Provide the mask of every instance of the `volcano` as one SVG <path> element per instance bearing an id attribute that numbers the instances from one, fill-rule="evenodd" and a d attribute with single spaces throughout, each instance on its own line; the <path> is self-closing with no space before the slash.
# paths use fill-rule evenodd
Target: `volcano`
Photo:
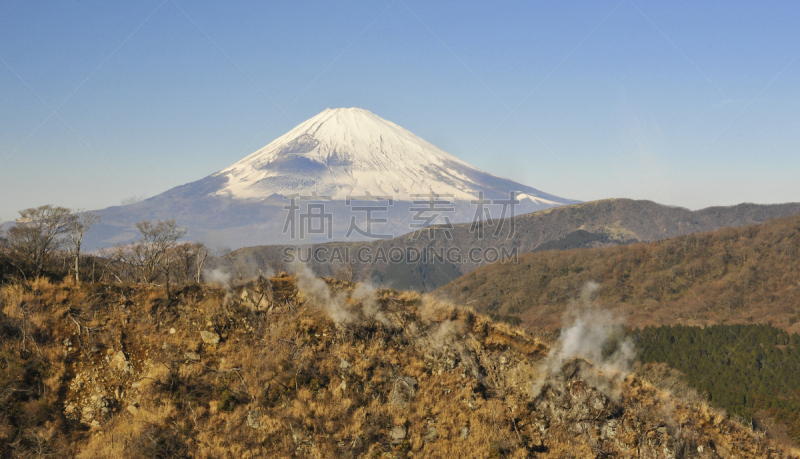
<path id="1" fill-rule="evenodd" d="M 142 220 L 175 218 L 189 230 L 188 237 L 214 245 L 235 248 L 252 245 L 319 242 L 330 240 L 365 240 L 398 236 L 428 225 L 455 223 L 510 215 L 530 212 L 578 202 L 548 194 L 528 186 L 484 172 L 449 154 L 401 127 L 366 110 L 358 108 L 327 109 L 229 167 L 202 179 L 180 186 L 138 203 L 99 210 L 103 222 L 91 234 L 91 245 L 99 247 L 128 242 L 136 237 L 135 223 Z M 318 231 L 308 230 L 302 240 L 296 230 L 314 211 L 328 218 L 316 217 Z M 503 208 L 502 202 L 510 202 L 512 198 L 519 202 Z"/>

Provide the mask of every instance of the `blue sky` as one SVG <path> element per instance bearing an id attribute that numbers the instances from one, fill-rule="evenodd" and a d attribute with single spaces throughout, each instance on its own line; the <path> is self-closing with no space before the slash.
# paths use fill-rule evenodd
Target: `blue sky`
<path id="1" fill-rule="evenodd" d="M 566 198 L 589 200 L 616 197 L 644 199 L 696 209 L 712 205 L 800 201 L 800 23 L 800 4 L 789 2 L 428 2 L 416 1 L 239 3 L 182 0 L 122 2 L 65 1 L 31 2 L 5 0 L 0 9 L 0 221 L 14 218 L 18 209 L 49 203 L 92 209 L 154 195 L 228 166 L 327 107 L 363 107 L 404 127 L 479 168 Z"/>

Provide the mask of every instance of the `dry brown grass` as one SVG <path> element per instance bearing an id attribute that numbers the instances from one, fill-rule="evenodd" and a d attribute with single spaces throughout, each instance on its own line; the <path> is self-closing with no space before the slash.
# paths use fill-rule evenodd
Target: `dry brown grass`
<path id="1" fill-rule="evenodd" d="M 584 457 L 597 452 L 594 432 L 582 436 L 556 426 L 543 433 L 535 424 L 530 382 L 540 376 L 538 364 L 549 352 L 546 341 L 471 311 L 411 292 L 377 291 L 376 296 L 386 323 L 370 319 L 336 325 L 317 305 L 300 301 L 292 276 L 271 278 L 275 298 L 269 309 L 254 309 L 236 293 L 206 286 L 187 286 L 167 300 L 162 289 L 128 286 L 55 284 L 37 279 L 29 285 L 7 285 L 0 289 L 2 337 L 0 355 L 4 360 L 0 381 L 0 455 L 28 457 L 44 454 L 84 457 L 134 458 L 155 457 L 465 457 Z M 674 424 L 749 458 L 752 434 L 703 404 L 686 398 L 676 406 L 665 387 L 657 387 L 634 375 L 625 381 L 623 415 L 644 425 Z M 200 331 L 218 333 L 219 344 L 204 343 Z M 84 412 L 95 396 L 105 401 L 86 418 Z M 392 442 L 391 431 L 399 426 L 407 429 L 405 438 Z M 353 284 L 331 280 L 334 289 L 351 292 Z M 621 445 L 637 445 L 640 437 L 620 435 Z M 404 392 L 403 378 L 414 378 L 413 394 Z M 126 367 L 114 359 L 121 351 Z"/>

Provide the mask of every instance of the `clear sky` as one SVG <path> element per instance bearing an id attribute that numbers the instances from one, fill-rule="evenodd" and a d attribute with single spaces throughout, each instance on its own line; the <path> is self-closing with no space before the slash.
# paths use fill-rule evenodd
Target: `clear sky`
<path id="1" fill-rule="evenodd" d="M 3 0 L 0 13 L 0 221 L 14 218 L 18 209 L 49 203 L 90 210 L 148 197 L 222 169 L 328 107 L 362 107 L 396 123 L 479 168 L 569 199 L 591 200 L 614 197 L 644 199 L 696 209 L 712 205 L 800 201 L 800 2 L 653 2 L 644 0 L 600 2 L 520 2 L 387 0 L 363 2 L 238 2 L 167 0 L 124 2 Z"/>

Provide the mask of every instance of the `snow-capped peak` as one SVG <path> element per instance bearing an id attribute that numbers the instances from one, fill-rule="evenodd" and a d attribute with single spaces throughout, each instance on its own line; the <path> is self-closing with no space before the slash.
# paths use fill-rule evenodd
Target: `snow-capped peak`
<path id="1" fill-rule="evenodd" d="M 312 191 L 338 199 L 356 195 L 390 196 L 397 200 L 412 201 L 411 195 L 429 193 L 450 194 L 456 199 L 476 199 L 478 190 L 497 189 L 496 181 L 511 182 L 491 175 L 477 169 L 438 148 L 403 128 L 366 110 L 358 108 L 339 108 L 326 110 L 302 123 L 261 149 L 216 174 L 227 178 L 227 183 L 214 194 L 243 199 L 261 199 L 269 196 Z M 537 196 L 536 190 L 523 186 L 527 198 L 545 204 L 560 204 L 549 195 Z"/>

